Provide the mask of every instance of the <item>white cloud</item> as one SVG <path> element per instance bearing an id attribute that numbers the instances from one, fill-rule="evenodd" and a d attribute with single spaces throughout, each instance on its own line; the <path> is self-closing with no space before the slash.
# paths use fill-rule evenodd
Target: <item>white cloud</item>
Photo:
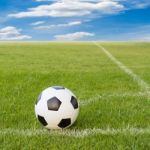
<path id="1" fill-rule="evenodd" d="M 125 5 L 126 9 L 126 10 L 135 9 L 142 9 L 146 8 L 150 6 L 150 1 L 148 0 L 115 0 L 113 1 L 117 1 Z"/>
<path id="2" fill-rule="evenodd" d="M 147 42 L 150 42 L 150 34 L 148 35 L 142 35 L 140 38 L 140 36 L 136 38 L 132 38 L 129 40 L 134 41 Z"/>
<path id="3" fill-rule="evenodd" d="M 31 23 L 32 26 L 35 26 L 40 25 L 45 23 L 45 21 L 39 21 Z"/>
<path id="4" fill-rule="evenodd" d="M 48 0 L 36 0 L 35 1 L 39 2 L 46 1 L 50 1 Z"/>
<path id="5" fill-rule="evenodd" d="M 17 29 L 16 27 L 11 26 L 7 26 L 7 27 L 0 29 L 0 40 L 20 40 L 27 39 L 31 39 L 31 36 L 25 35 L 23 35 L 19 32 L 21 32 L 21 29 Z"/>
<path id="6" fill-rule="evenodd" d="M 46 30 L 54 28 L 64 27 L 68 27 L 75 26 L 82 24 L 82 22 L 80 21 L 73 21 L 75 22 L 71 22 L 64 24 L 58 24 L 54 25 L 53 23 L 53 25 L 39 26 L 35 27 L 35 29 Z"/>
<path id="7" fill-rule="evenodd" d="M 147 25 L 140 26 L 134 29 L 134 31 L 127 34 L 128 35 L 128 39 L 132 40 L 141 41 L 150 41 L 150 25 L 149 24 Z"/>
<path id="8" fill-rule="evenodd" d="M 73 21 L 75 22 L 70 22 L 67 24 L 60 24 L 60 26 L 65 27 L 70 26 L 74 26 L 79 25 L 83 22 L 79 21 Z"/>
<path id="9" fill-rule="evenodd" d="M 115 32 L 110 32 L 109 35 L 110 36 L 102 37 L 101 40 L 106 41 L 150 41 L 150 24 L 145 24 L 147 25 L 141 25 L 137 26 L 136 24 L 135 26 L 133 25 L 122 26 L 124 27 L 120 28 L 120 32 L 114 33 Z M 124 29 L 126 28 L 129 30 Z M 122 32 L 123 31 L 125 32 Z"/>
<path id="10" fill-rule="evenodd" d="M 56 35 L 54 36 L 56 40 L 61 41 L 70 41 L 79 40 L 85 37 L 92 36 L 96 35 L 94 33 L 84 32 L 74 32 L 76 33 L 72 33 L 61 35 Z"/>
<path id="11" fill-rule="evenodd" d="M 51 1 L 55 1 L 53 0 L 34 0 L 37 2 L 42 2 Z"/>
<path id="12" fill-rule="evenodd" d="M 123 10 L 124 10 L 124 6 L 118 2 L 117 1 L 109 0 L 103 0 L 98 2 L 92 3 L 94 2 L 85 2 L 78 0 L 59 0 L 61 1 L 57 1 L 48 5 L 41 5 L 37 7 L 33 8 L 29 8 L 28 10 L 24 12 L 20 12 L 15 14 L 9 14 L 9 17 L 21 18 L 26 17 L 40 17 L 44 16 L 55 17 L 66 17 L 79 16 L 83 16 L 88 15 L 94 12 L 97 12 L 103 14 L 111 14 L 119 12 Z"/>
<path id="13" fill-rule="evenodd" d="M 134 8 L 139 9 L 143 9 L 149 6 L 150 6 L 150 1 L 133 1 Z"/>

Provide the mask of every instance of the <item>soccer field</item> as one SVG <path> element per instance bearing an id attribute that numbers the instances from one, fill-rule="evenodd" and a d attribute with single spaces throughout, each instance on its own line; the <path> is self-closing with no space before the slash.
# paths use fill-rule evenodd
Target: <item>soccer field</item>
<path id="1" fill-rule="evenodd" d="M 38 43 L 1 43 L 0 46 L 0 107 L 0 149 L 23 149 L 27 150 L 32 149 L 53 149 L 75 150 L 79 149 L 92 150 L 104 150 L 111 149 L 120 150 L 150 150 L 150 62 L 150 43 L 115 43 L 95 42 L 53 43 Z M 36 118 L 34 112 L 34 105 L 37 97 L 42 90 L 50 86 L 60 85 L 71 89 L 79 99 L 80 107 L 80 111 L 79 116 L 76 122 L 71 128 L 63 130 L 49 131 L 43 128 Z"/>

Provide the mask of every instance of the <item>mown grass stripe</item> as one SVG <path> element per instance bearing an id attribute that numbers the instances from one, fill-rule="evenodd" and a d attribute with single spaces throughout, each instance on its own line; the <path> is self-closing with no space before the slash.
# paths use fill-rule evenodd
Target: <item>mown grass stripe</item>
<path id="1" fill-rule="evenodd" d="M 138 84 L 142 89 L 143 90 L 147 93 L 148 98 L 150 98 L 150 88 L 148 84 L 136 74 L 130 69 L 117 59 L 105 48 L 96 42 L 92 42 L 103 51 L 116 65 L 127 74 L 133 78 L 133 80 L 137 82 Z"/>
<path id="2" fill-rule="evenodd" d="M 19 136 L 35 136 L 46 135 L 53 136 L 51 135 L 60 136 L 66 136 L 73 137 L 82 138 L 90 136 L 93 136 L 98 134 L 101 135 L 109 135 L 107 136 L 116 135 L 121 135 L 119 134 L 126 135 L 133 135 L 135 136 L 147 134 L 149 135 L 150 133 L 150 128 L 139 128 L 131 127 L 127 127 L 125 128 L 121 128 L 117 129 L 113 128 L 109 128 L 103 129 L 99 128 L 85 129 L 81 130 L 77 129 L 78 130 L 73 129 L 57 130 L 51 130 L 47 131 L 46 129 L 14 129 L 10 128 L 2 129 L 0 131 L 0 135 L 2 136 L 6 135 Z"/>

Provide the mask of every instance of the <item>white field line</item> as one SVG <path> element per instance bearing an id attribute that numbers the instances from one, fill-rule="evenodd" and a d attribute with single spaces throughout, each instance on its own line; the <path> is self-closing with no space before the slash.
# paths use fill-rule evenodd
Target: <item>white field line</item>
<path id="1" fill-rule="evenodd" d="M 128 97 L 141 97 L 145 96 L 146 98 L 147 94 L 148 93 L 140 92 L 136 93 L 130 92 L 124 92 L 126 93 L 121 93 L 107 94 L 97 95 L 88 99 L 80 100 L 79 103 L 81 106 L 90 105 L 88 104 L 94 103 L 101 100 L 105 99 L 109 98 L 107 99 L 114 97 L 121 97 L 119 98 Z M 121 98 L 120 100 L 122 100 Z"/>
<path id="2" fill-rule="evenodd" d="M 108 50 L 96 42 L 93 42 L 96 46 L 100 48 L 112 61 L 122 70 L 131 77 L 132 77 L 134 81 L 136 81 L 143 91 L 147 93 L 148 98 L 150 98 L 150 88 L 148 84 L 136 74 L 130 69 L 121 62 L 114 57 Z"/>
<path id="3" fill-rule="evenodd" d="M 39 136 L 45 135 L 50 136 L 54 135 L 57 136 L 66 136 L 70 137 L 83 138 L 85 137 L 97 135 L 97 134 L 102 135 L 109 135 L 107 136 L 114 135 L 131 135 L 135 136 L 147 134 L 149 135 L 150 133 L 150 128 L 141 128 L 127 127 L 125 128 L 121 128 L 117 129 L 113 128 L 105 128 L 107 129 L 97 128 L 88 129 L 78 130 L 80 129 L 76 130 L 75 129 L 73 130 L 70 129 L 66 130 L 51 130 L 49 131 L 45 129 L 10 129 L 12 128 L 4 129 L 0 130 L 0 135 L 2 136 L 6 136 L 10 135 L 15 136 L 26 136 L 24 137 Z"/>

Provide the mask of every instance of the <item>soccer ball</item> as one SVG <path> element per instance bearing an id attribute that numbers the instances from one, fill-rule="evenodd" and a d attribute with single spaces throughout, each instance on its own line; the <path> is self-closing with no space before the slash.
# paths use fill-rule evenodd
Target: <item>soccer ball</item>
<path id="1" fill-rule="evenodd" d="M 43 91 L 42 92 L 37 99 L 35 106 L 35 113 L 37 118 L 42 125 L 49 129 L 61 129 L 70 127 L 76 120 L 79 112 L 79 107 L 76 96 L 68 89 L 60 86 L 54 86 L 48 88 Z"/>

